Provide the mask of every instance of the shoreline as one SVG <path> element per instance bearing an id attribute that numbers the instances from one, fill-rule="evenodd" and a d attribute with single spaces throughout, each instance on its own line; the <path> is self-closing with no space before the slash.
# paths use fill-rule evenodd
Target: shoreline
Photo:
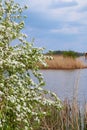
<path id="1" fill-rule="evenodd" d="M 87 69 L 87 65 L 86 67 L 80 68 L 40 68 L 40 70 L 76 70 L 83 69 Z"/>

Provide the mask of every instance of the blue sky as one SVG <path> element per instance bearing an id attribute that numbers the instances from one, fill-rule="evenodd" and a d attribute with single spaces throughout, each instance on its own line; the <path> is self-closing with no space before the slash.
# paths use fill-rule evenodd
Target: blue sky
<path id="1" fill-rule="evenodd" d="M 29 6 L 28 10 L 26 11 L 26 15 L 28 16 L 25 22 L 26 25 L 25 28 L 24 32 L 28 35 L 29 39 L 35 38 L 35 46 L 40 47 L 45 47 L 47 51 L 48 50 L 72 50 L 76 51 L 85 52 L 87 51 L 87 0 L 18 0 L 18 2 L 22 5 L 26 4 L 27 5 Z"/>

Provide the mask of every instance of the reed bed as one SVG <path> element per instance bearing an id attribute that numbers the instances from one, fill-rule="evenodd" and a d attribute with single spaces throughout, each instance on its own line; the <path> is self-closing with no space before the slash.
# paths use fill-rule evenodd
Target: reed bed
<path id="1" fill-rule="evenodd" d="M 42 119 L 42 122 L 38 130 L 87 130 L 87 104 L 85 104 L 84 108 L 83 106 L 84 111 L 82 114 L 82 110 L 81 110 L 79 105 L 76 104 L 78 103 L 71 103 L 67 100 L 66 99 L 63 103 L 63 109 L 60 110 L 60 111 L 54 108 L 55 107 L 49 107 L 51 108 L 46 107 L 46 110 L 50 109 L 50 113 Z"/>
<path id="2" fill-rule="evenodd" d="M 83 62 L 78 59 L 74 59 L 71 57 L 65 57 L 57 55 L 52 55 L 53 59 L 51 60 L 47 59 L 46 61 L 48 66 L 45 68 L 43 66 L 40 68 L 47 69 L 76 69 L 85 68 L 85 66 Z"/>

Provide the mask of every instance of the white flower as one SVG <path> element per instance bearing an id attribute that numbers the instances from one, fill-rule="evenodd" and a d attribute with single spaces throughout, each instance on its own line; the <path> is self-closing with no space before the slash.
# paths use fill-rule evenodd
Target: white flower
<path id="1" fill-rule="evenodd" d="M 16 107 L 17 111 L 20 112 L 20 110 L 21 106 L 19 105 L 17 106 Z"/>
<path id="2" fill-rule="evenodd" d="M 2 123 L 0 119 L 0 127 L 2 127 Z"/>
<path id="3" fill-rule="evenodd" d="M 9 96 L 8 95 L 8 100 L 9 100 L 13 103 L 15 103 L 16 99 L 13 95 Z"/>
<path id="4" fill-rule="evenodd" d="M 25 130 L 29 130 L 30 129 L 26 126 L 25 125 Z"/>
<path id="5" fill-rule="evenodd" d="M 3 95 L 4 94 L 1 90 L 0 93 L 0 95 Z"/>

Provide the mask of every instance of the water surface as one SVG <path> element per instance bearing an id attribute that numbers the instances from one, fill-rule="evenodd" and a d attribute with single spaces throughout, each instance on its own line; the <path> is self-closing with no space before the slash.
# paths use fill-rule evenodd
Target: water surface
<path id="1" fill-rule="evenodd" d="M 54 92 L 58 95 L 60 99 L 64 100 L 65 98 L 69 98 L 67 99 L 72 100 L 74 96 L 78 95 L 77 98 L 78 96 L 78 101 L 80 102 L 87 101 L 87 69 L 79 69 L 77 70 L 41 70 L 42 74 L 43 72 L 45 83 L 46 81 L 46 86 L 44 87 L 48 90 L 52 90 L 50 91 Z"/>

